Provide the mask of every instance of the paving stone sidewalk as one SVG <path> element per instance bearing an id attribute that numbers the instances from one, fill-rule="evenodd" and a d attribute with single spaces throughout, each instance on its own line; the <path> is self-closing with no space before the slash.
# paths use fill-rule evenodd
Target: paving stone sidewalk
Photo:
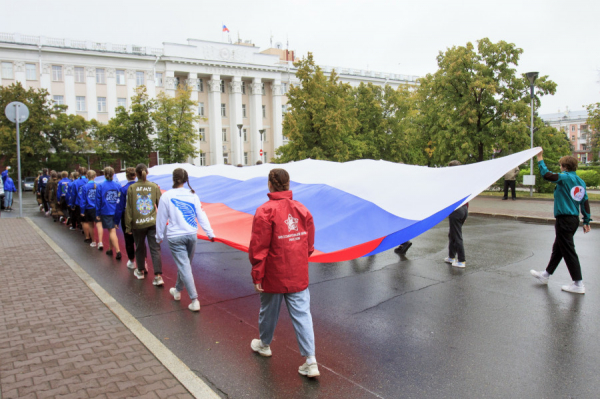
<path id="1" fill-rule="evenodd" d="M 0 219 L 0 274 L 4 279 L 0 292 L 0 399 L 29 398 L 35 399 L 52 398 L 194 398 L 182 385 L 94 294 L 88 287 L 47 244 L 24 219 Z"/>

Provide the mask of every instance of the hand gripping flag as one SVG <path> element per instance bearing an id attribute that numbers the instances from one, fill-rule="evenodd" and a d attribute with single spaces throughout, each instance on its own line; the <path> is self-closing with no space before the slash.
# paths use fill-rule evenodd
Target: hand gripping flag
<path id="1" fill-rule="evenodd" d="M 453 167 L 432 168 L 381 161 L 363 160 L 342 163 L 308 160 L 279 165 L 267 164 L 240 168 L 227 165 L 200 167 L 187 164 L 174 164 L 155 166 L 149 170 L 148 179 L 157 183 L 163 188 L 172 187 L 172 170 L 179 167 L 186 169 L 190 177 L 190 182 L 200 199 L 216 236 L 216 240 L 243 251 L 248 251 L 253 217 L 257 208 L 268 200 L 267 176 L 271 168 L 283 168 L 289 171 L 294 199 L 305 205 L 313 215 L 316 230 L 315 251 L 309 260 L 316 262 L 338 262 L 372 255 L 395 247 L 425 232 L 446 218 L 451 212 L 468 202 L 508 172 L 540 152 L 539 147 L 494 160 Z M 208 239 L 203 230 L 199 227 L 198 238 Z"/>

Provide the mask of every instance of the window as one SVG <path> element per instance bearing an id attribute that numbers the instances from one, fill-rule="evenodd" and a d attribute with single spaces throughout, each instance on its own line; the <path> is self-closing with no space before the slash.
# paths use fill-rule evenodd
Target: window
<path id="1" fill-rule="evenodd" d="M 117 98 L 117 105 L 118 107 L 122 107 L 127 108 L 127 99 L 125 98 Z"/>
<path id="2" fill-rule="evenodd" d="M 587 145 L 583 144 L 581 146 L 581 150 L 584 151 L 588 150 L 587 149 Z"/>
<path id="3" fill-rule="evenodd" d="M 572 141 L 575 141 L 575 135 L 572 135 L 571 138 Z"/>
<path id="4" fill-rule="evenodd" d="M 263 160 L 264 162 L 268 162 L 267 159 L 268 161 L 267 153 L 265 150 L 263 153 Z"/>
<path id="5" fill-rule="evenodd" d="M 247 118 L 246 104 L 242 104 L 242 116 L 243 118 Z"/>
<path id="6" fill-rule="evenodd" d="M 246 152 L 244 152 L 244 164 L 247 165 L 248 165 L 248 153 Z"/>
<path id="7" fill-rule="evenodd" d="M 246 92 L 246 82 L 242 81 L 241 90 L 242 88 L 242 94 L 244 94 L 245 96 Z"/>
<path id="8" fill-rule="evenodd" d="M 85 79 L 84 68 L 82 67 L 75 67 L 74 70 L 74 78 L 75 82 L 80 83 L 85 83 Z"/>
<path id="9" fill-rule="evenodd" d="M 36 65 L 34 64 L 26 64 L 26 79 L 29 80 L 37 80 Z"/>
<path id="10" fill-rule="evenodd" d="M 200 166 L 206 166 L 206 155 L 205 153 L 201 153 L 200 156 Z"/>
<path id="11" fill-rule="evenodd" d="M 265 95 L 266 91 L 265 93 L 265 83 L 261 83 L 261 94 L 264 95 Z"/>
<path id="12" fill-rule="evenodd" d="M 85 97 L 83 96 L 77 96 L 76 99 L 76 110 L 82 112 L 86 111 Z"/>
<path id="13" fill-rule="evenodd" d="M 136 71 L 136 86 L 140 86 L 144 85 L 144 72 L 140 71 Z"/>
<path id="14" fill-rule="evenodd" d="M 2 62 L 2 78 L 7 79 L 13 79 L 13 64 L 10 62 Z"/>
<path id="15" fill-rule="evenodd" d="M 226 117 L 226 104 L 222 103 L 221 106 L 221 115 L 222 117 Z"/>
<path id="16" fill-rule="evenodd" d="M 223 142 L 226 142 L 227 140 L 227 130 L 228 129 L 224 128 L 222 130 L 222 138 Z"/>
<path id="17" fill-rule="evenodd" d="M 282 115 L 285 115 L 287 112 L 287 104 L 285 104 L 281 106 L 282 108 Z"/>
<path id="18" fill-rule="evenodd" d="M 221 93 L 225 93 L 225 84 L 224 80 L 220 80 L 220 89 Z"/>
<path id="19" fill-rule="evenodd" d="M 97 97 L 97 108 L 98 112 L 106 112 L 106 97 Z"/>
<path id="20" fill-rule="evenodd" d="M 96 71 L 96 83 L 99 84 L 104 84 L 106 83 L 105 74 L 105 69 L 97 68 Z"/>
<path id="21" fill-rule="evenodd" d="M 199 141 L 204 142 L 206 142 L 205 129 L 206 128 L 199 128 Z"/>
<path id="22" fill-rule="evenodd" d="M 223 153 L 224 163 L 224 164 L 228 164 L 229 162 L 228 157 L 228 153 Z"/>
<path id="23" fill-rule="evenodd" d="M 265 118 L 266 118 L 266 105 L 262 105 L 262 117 Z"/>
<path id="24" fill-rule="evenodd" d="M 248 141 L 247 136 L 247 129 L 243 129 L 243 138 L 244 142 L 247 142 Z"/>
<path id="25" fill-rule="evenodd" d="M 64 105 L 64 96 L 60 95 L 54 95 L 53 98 L 54 103 L 57 105 Z"/>
<path id="26" fill-rule="evenodd" d="M 201 79 L 197 79 L 197 89 L 199 92 L 203 92 L 203 79 L 199 78 Z"/>
<path id="27" fill-rule="evenodd" d="M 282 89 L 282 94 L 286 94 L 288 91 L 288 87 L 287 83 L 282 83 L 281 87 Z"/>
<path id="28" fill-rule="evenodd" d="M 571 127 L 571 131 L 574 132 L 575 131 L 575 127 L 573 124 Z"/>
<path id="29" fill-rule="evenodd" d="M 126 170 L 127 167 L 126 162 L 125 160 L 121 159 L 120 160 L 120 170 L 122 171 Z"/>
<path id="30" fill-rule="evenodd" d="M 121 85 L 125 85 L 125 70 L 116 70 L 116 84 Z"/>
<path id="31" fill-rule="evenodd" d="M 200 102 L 198 108 L 198 115 L 204 117 L 205 115 L 205 110 L 204 103 L 202 102 Z"/>
<path id="32" fill-rule="evenodd" d="M 62 70 L 62 66 L 58 66 L 54 65 L 52 67 L 52 80 L 55 81 L 62 81 L 63 79 Z"/>
<path id="33" fill-rule="evenodd" d="M 180 83 L 180 79 L 179 77 L 175 77 L 174 80 L 174 88 L 176 91 L 179 87 Z"/>
<path id="34" fill-rule="evenodd" d="M 163 85 L 163 73 L 157 72 L 155 74 L 155 78 L 156 86 L 162 87 Z"/>

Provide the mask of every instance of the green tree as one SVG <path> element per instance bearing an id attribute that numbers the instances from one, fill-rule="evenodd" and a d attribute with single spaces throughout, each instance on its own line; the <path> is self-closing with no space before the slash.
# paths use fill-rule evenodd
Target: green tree
<path id="1" fill-rule="evenodd" d="M 88 134 L 88 130 L 95 122 L 94 120 L 90 122 L 86 120 L 82 116 L 69 114 L 62 112 L 52 119 L 46 133 L 47 138 L 51 146 L 55 150 L 49 155 L 48 167 L 57 170 L 68 170 L 72 168 L 77 164 L 87 164 L 87 155 L 95 149 L 96 145 L 94 138 Z"/>
<path id="2" fill-rule="evenodd" d="M 93 137 L 98 141 L 97 150 L 98 155 L 106 157 L 105 162 L 109 162 L 109 157 L 115 152 L 119 152 L 120 156 L 127 164 L 133 166 L 139 163 L 143 163 L 147 164 L 149 160 L 149 154 L 153 149 L 153 144 L 150 138 L 154 133 L 154 128 L 151 116 L 153 110 L 155 106 L 155 102 L 148 97 L 146 89 L 143 85 L 136 89 L 136 95 L 131 98 L 131 106 L 129 111 L 122 107 L 118 107 L 114 118 L 112 118 L 106 126 L 95 125 L 93 131 Z"/>
<path id="3" fill-rule="evenodd" d="M 197 139 L 197 134 L 194 125 L 201 118 L 197 114 L 197 109 L 198 103 L 191 99 L 191 89 L 180 86 L 177 90 L 175 97 L 171 97 L 163 93 L 159 94 L 156 101 L 156 106 L 152 116 L 155 125 L 157 136 L 154 143 L 156 149 L 165 163 L 179 163 L 186 162 L 188 158 L 196 156 L 199 153 L 194 144 Z"/>
<path id="4" fill-rule="evenodd" d="M 4 155 L 8 163 L 16 170 L 17 162 L 16 139 L 16 125 L 8 120 L 5 115 L 4 110 L 8 104 L 14 101 L 19 101 L 25 104 L 29 110 L 29 118 L 24 122 L 20 124 L 20 139 L 21 161 L 23 176 L 33 175 L 40 167 L 46 163 L 51 145 L 44 134 L 50 126 L 52 118 L 60 114 L 63 109 L 53 105 L 46 90 L 26 89 L 18 82 L 9 86 L 0 86 L 0 153 Z"/>
<path id="5" fill-rule="evenodd" d="M 279 157 L 276 161 L 281 163 L 309 158 L 342 162 L 360 158 L 365 149 L 364 144 L 356 135 L 356 130 L 358 126 L 357 113 L 353 106 L 354 102 L 353 91 L 350 85 L 339 82 L 337 74 L 333 71 L 329 77 L 325 76 L 320 67 L 315 65 L 312 54 L 308 53 L 307 57 L 298 61 L 295 65 L 298 69 L 296 75 L 300 82 L 298 86 L 292 85 L 288 93 L 288 102 L 291 108 L 290 112 L 286 113 L 283 124 L 283 135 L 289 139 L 289 143 L 276 150 Z"/>
<path id="6" fill-rule="evenodd" d="M 477 48 L 470 42 L 465 46 L 453 47 L 444 53 L 440 52 L 437 58 L 439 69 L 433 74 L 426 75 L 420 82 L 419 88 L 421 100 L 425 102 L 422 106 L 422 124 L 432 136 L 428 142 L 432 160 L 438 164 L 444 164 L 452 159 L 458 159 L 464 163 L 482 161 L 490 158 L 499 151 L 507 154 L 527 148 L 527 123 L 530 112 L 528 89 L 528 83 L 524 76 L 518 76 L 515 69 L 523 50 L 512 44 L 501 41 L 494 43 L 485 38 L 477 42 Z M 554 94 L 557 85 L 544 76 L 536 80 L 537 94 L 533 102 L 539 107 L 539 96 Z"/>
<path id="7" fill-rule="evenodd" d="M 599 103 L 591 104 L 586 107 L 588 112 L 588 118 L 587 120 L 588 128 L 591 132 L 590 135 L 591 141 L 592 161 L 596 163 L 599 159 L 600 145 L 600 101 Z"/>

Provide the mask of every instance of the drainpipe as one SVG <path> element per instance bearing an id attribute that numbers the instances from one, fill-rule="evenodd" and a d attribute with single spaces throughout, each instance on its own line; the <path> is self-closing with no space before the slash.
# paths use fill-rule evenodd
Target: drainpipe
<path id="1" fill-rule="evenodd" d="M 153 69 L 154 79 L 156 79 L 156 65 L 159 61 L 161 57 L 161 55 L 157 55 L 156 58 L 156 60 L 153 66 Z"/>
<path id="2" fill-rule="evenodd" d="M 41 36 L 40 38 L 40 43 L 38 44 L 39 58 L 39 79 L 41 83 L 41 78 L 43 70 L 42 65 L 42 53 Z"/>

